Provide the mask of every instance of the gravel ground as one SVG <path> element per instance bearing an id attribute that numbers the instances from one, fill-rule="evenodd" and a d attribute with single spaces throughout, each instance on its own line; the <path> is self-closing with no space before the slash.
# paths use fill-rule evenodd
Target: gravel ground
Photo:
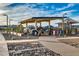
<path id="1" fill-rule="evenodd" d="M 46 48 L 38 42 L 34 43 L 30 43 L 16 44 L 9 44 L 11 45 L 8 44 L 9 55 L 12 56 L 60 56 L 60 54 L 58 54 Z"/>
<path id="2" fill-rule="evenodd" d="M 36 43 L 26 43 L 12 44 L 7 44 L 9 56 L 60 56 L 60 54 L 54 52 L 44 47 L 43 45 L 38 42 Z M 20 39 L 20 40 L 24 39 L 22 40 L 27 39 L 36 39 L 40 37 L 35 36 L 26 36 L 26 35 L 21 37 L 19 36 L 9 34 L 3 33 L 4 38 L 7 40 L 17 40 Z"/>

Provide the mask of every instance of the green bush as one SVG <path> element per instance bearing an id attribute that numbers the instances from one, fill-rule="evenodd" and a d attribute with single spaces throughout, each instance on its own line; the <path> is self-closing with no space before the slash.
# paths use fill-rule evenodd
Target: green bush
<path id="1" fill-rule="evenodd" d="M 23 31 L 23 27 L 24 26 L 20 25 L 18 26 L 13 30 L 18 33 L 22 33 Z"/>

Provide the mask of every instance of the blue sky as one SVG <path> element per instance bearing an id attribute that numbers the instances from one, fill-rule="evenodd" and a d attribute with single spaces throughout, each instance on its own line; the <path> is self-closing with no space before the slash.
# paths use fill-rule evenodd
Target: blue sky
<path id="1" fill-rule="evenodd" d="M 1 13 L 6 13 L 9 17 L 9 19 L 13 19 L 12 23 L 16 24 L 21 21 L 25 19 L 27 19 L 33 17 L 51 17 L 56 16 L 60 17 L 63 16 L 64 13 L 67 13 L 66 17 L 67 16 L 74 19 L 78 21 L 79 17 L 79 4 L 75 3 L 77 4 L 71 3 L 1 3 L 0 6 L 0 13 L 3 14 Z M 0 20 L 1 25 L 2 24 L 5 24 L 5 20 Z M 7 19 L 5 17 L 1 16 L 0 19 Z"/>

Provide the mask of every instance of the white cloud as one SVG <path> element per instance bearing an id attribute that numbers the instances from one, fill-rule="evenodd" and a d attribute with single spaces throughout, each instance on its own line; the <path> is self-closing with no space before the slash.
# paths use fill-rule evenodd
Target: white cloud
<path id="1" fill-rule="evenodd" d="M 72 18 L 72 19 L 77 21 L 78 22 L 79 22 L 79 16 L 78 15 L 70 18 Z M 79 25 L 79 23 L 75 23 L 75 24 L 72 25 Z"/>
<path id="2" fill-rule="evenodd" d="M 8 12 L 8 10 L 0 10 L 0 15 Z"/>
<path id="3" fill-rule="evenodd" d="M 36 17 L 43 16 L 47 15 L 49 11 L 45 11 L 35 8 L 37 9 L 26 7 L 28 6 L 23 5 L 23 6 L 16 7 L 8 13 L 6 14 L 8 14 L 10 18 L 17 18 L 15 19 L 19 18 L 23 18 L 27 17 L 26 18 L 30 17 L 34 17 L 38 16 Z"/>
<path id="4" fill-rule="evenodd" d="M 51 15 L 47 15 L 50 16 L 55 16 L 62 17 L 64 13 L 67 13 L 66 17 L 67 16 L 71 16 L 73 11 L 74 12 L 77 10 L 66 10 L 68 11 L 63 11 L 55 13 Z"/>
<path id="5" fill-rule="evenodd" d="M 62 11 L 61 14 L 67 13 L 68 14 L 72 14 L 70 13 L 77 11 L 75 10 L 68 10 L 66 11 Z"/>
<path id="6" fill-rule="evenodd" d="M 6 25 L 6 17 L 1 14 L 5 14 L 5 13 L 9 11 L 7 10 L 0 10 L 0 25 Z"/>
<path id="7" fill-rule="evenodd" d="M 71 18 L 75 20 L 78 21 L 79 21 L 79 16 L 75 16 Z"/>
<path id="8" fill-rule="evenodd" d="M 21 21 L 22 20 L 23 20 L 37 16 L 38 18 L 38 16 L 42 16 L 46 14 L 47 13 L 38 9 L 36 9 L 30 8 L 26 6 L 18 6 L 20 7 L 15 7 L 14 9 L 7 13 L 9 17 L 10 18 L 15 20 L 14 24 L 16 21 L 17 23 Z M 17 20 L 18 20 L 18 21 L 17 22 Z"/>
<path id="9" fill-rule="evenodd" d="M 12 3 L 0 3 L 0 8 L 3 8 L 11 4 Z"/>
<path id="10" fill-rule="evenodd" d="M 6 13 L 8 14 L 9 17 L 9 19 L 13 19 L 14 21 L 12 22 L 12 24 L 17 24 L 19 22 L 23 20 L 28 19 L 28 18 L 32 18 L 32 17 L 45 17 L 45 16 L 50 16 L 51 17 L 51 16 L 62 16 L 64 13 L 68 13 L 69 15 L 73 12 L 75 12 L 76 10 L 68 10 L 68 11 L 62 11 L 62 12 L 55 13 L 51 15 L 50 14 L 49 12 L 54 12 L 55 10 L 49 10 L 49 11 L 45 11 L 37 8 L 32 8 L 32 7 L 37 6 L 34 3 L 33 5 L 28 5 L 27 7 L 26 5 L 19 6 L 15 7 L 12 10 L 9 10 L 9 12 Z M 68 4 L 68 6 L 67 7 L 64 7 L 64 9 L 73 6 L 73 4 Z M 5 10 L 3 10 L 1 12 L 3 11 L 4 12 Z M 45 7 L 48 8 L 48 6 Z M 43 6 L 44 6 L 44 5 Z M 29 7 L 30 6 L 30 7 Z M 53 7 L 52 7 L 53 8 Z"/>
<path id="11" fill-rule="evenodd" d="M 53 10 L 48 11 L 44 11 L 39 9 L 30 8 L 25 6 L 18 6 L 20 7 L 16 7 L 7 14 L 9 14 L 9 18 L 11 18 L 15 20 L 18 22 L 22 20 L 23 20 L 34 17 L 40 17 L 51 16 L 49 17 L 54 16 L 61 16 L 65 13 L 71 14 L 71 13 L 75 11 L 76 10 L 71 10 L 59 12 L 52 15 L 51 15 L 48 13 L 52 11 Z M 18 20 L 19 21 L 17 21 L 17 20 Z"/>
<path id="12" fill-rule="evenodd" d="M 68 4 L 68 5 L 61 8 L 56 8 L 57 11 L 59 11 L 69 8 L 74 6 L 76 4 Z"/>
<path id="13" fill-rule="evenodd" d="M 5 13 L 8 12 L 8 10 L 4 10 L 2 9 L 7 8 L 5 7 L 11 4 L 12 3 L 0 3 L 0 25 L 6 25 L 6 17 L 1 15 Z"/>
<path id="14" fill-rule="evenodd" d="M 0 3 L 0 15 L 5 13 L 9 11 L 10 10 L 5 10 L 6 6 L 10 5 L 12 3 Z"/>

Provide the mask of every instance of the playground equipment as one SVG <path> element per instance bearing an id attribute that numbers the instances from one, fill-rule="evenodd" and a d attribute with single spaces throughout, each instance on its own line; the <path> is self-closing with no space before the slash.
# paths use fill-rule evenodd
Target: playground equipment
<path id="1" fill-rule="evenodd" d="M 30 34 L 32 34 L 34 36 L 38 35 L 38 31 L 34 29 L 36 28 L 33 26 L 28 26 L 24 28 L 23 33 L 27 35 Z"/>

